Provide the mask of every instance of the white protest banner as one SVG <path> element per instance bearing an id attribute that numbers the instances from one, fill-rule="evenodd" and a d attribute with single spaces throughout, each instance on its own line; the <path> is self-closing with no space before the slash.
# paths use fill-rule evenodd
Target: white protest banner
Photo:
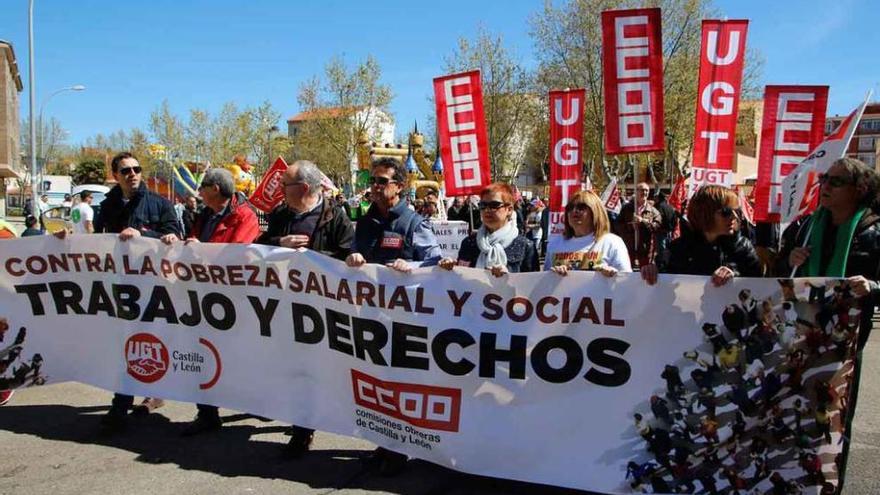
<path id="1" fill-rule="evenodd" d="M 447 221 L 431 220 L 430 224 L 439 244 L 444 258 L 448 257 L 456 260 L 461 242 L 469 233 L 469 223 L 461 221 Z"/>
<path id="2" fill-rule="evenodd" d="M 600 198 L 607 210 L 616 214 L 620 213 L 622 206 L 621 194 L 617 184 L 617 179 L 613 178 L 607 185 Z"/>
<path id="3" fill-rule="evenodd" d="M 782 194 L 781 223 L 787 224 L 792 222 L 802 215 L 812 212 L 818 204 L 818 194 L 819 190 L 818 175 L 826 172 L 835 160 L 844 157 L 873 91 L 869 91 L 864 102 L 858 107 L 844 120 L 836 130 L 823 141 L 802 161 L 797 165 L 782 182 Z"/>
<path id="4" fill-rule="evenodd" d="M 705 483 L 704 492 L 723 493 L 738 479 L 721 475 L 724 468 L 736 465 L 745 492 L 770 493 L 769 475 L 746 478 L 750 447 L 759 444 L 783 478 L 808 485 L 803 493 L 819 493 L 804 472 L 816 463 L 832 486 L 840 484 L 848 415 L 855 409 L 850 389 L 854 373 L 853 329 L 861 314 L 841 283 L 819 279 L 739 279 L 719 288 L 704 277 L 662 275 L 656 286 L 647 286 L 636 273 L 610 278 L 586 272 L 493 275 L 486 270 L 423 268 L 406 275 L 375 264 L 356 269 L 313 252 L 245 245 L 197 244 L 168 246 L 142 237 L 122 243 L 113 235 L 69 236 L 65 242 L 49 236 L 5 241 L 0 259 L 0 389 L 74 380 L 125 393 L 216 405 L 323 430 L 363 438 L 381 446 L 464 472 L 604 492 L 631 493 L 650 486 L 686 487 L 688 483 Z M 689 451 L 688 462 L 701 478 L 686 478 L 668 471 L 674 445 Z M 818 425 L 795 409 L 795 400 L 830 421 Z M 832 328 L 844 335 L 830 343 L 825 333 Z"/>

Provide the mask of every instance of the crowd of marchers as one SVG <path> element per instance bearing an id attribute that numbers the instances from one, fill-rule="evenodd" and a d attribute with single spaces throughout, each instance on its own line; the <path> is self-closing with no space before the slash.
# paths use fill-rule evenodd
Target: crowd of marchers
<path id="1" fill-rule="evenodd" d="M 602 200 L 593 191 L 577 191 L 564 207 L 562 235 L 549 235 L 547 199 L 523 200 L 509 184 L 491 183 L 476 197 L 454 198 L 448 207 L 433 193 L 415 202 L 406 194 L 407 176 L 403 163 L 388 157 L 372 162 L 368 190 L 353 199 L 325 193 L 318 165 L 308 161 L 296 161 L 283 174 L 284 199 L 269 215 L 264 229 L 246 197 L 237 191 L 231 172 L 220 168 L 208 168 L 198 189 L 199 197 L 187 197 L 177 206 L 147 188 L 138 159 L 125 151 L 112 158 L 111 169 L 115 183 L 92 218 L 89 197 L 82 197 L 79 232 L 115 233 L 121 243 L 139 236 L 158 238 L 165 244 L 201 242 L 259 244 L 312 250 L 343 261 L 353 270 L 372 262 L 407 274 L 415 267 L 436 265 L 450 271 L 462 266 L 487 270 L 499 278 L 508 273 L 552 271 L 562 277 L 575 270 L 592 270 L 610 278 L 621 272 L 639 271 L 647 284 L 655 285 L 659 273 L 707 275 L 717 287 L 737 277 L 784 276 L 842 277 L 861 306 L 860 348 L 867 339 L 874 307 L 880 295 L 880 176 L 860 161 L 842 158 L 820 177 L 819 208 L 785 229 L 778 249 L 771 249 L 772 255 L 759 257 L 754 246 L 754 229 L 744 221 L 735 191 L 719 186 L 702 186 L 678 212 L 659 192 L 652 197 L 649 184 L 638 184 L 633 198 L 615 215 L 609 215 Z M 137 405 L 132 396 L 117 393 L 101 424 L 109 435 L 125 429 L 131 416 L 148 414 L 162 405 L 161 399 L 147 398 Z M 455 257 L 443 257 L 430 223 L 438 217 L 468 222 L 472 228 Z M 223 425 L 216 406 L 199 404 L 196 418 L 182 433 L 195 436 L 219 429 Z M 392 475 L 406 467 L 406 456 L 379 448 L 368 460 L 383 474 Z M 307 453 L 315 431 L 295 425 L 285 454 L 294 458 Z M 7 401 L 12 391 L 5 391 L 0 399 Z"/>

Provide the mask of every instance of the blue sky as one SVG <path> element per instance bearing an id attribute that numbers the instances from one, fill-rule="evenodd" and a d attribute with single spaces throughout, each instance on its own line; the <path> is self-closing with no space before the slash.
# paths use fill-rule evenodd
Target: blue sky
<path id="1" fill-rule="evenodd" d="M 37 108 L 52 91 L 79 83 L 87 86 L 86 92 L 57 94 L 45 108 L 46 117 L 57 117 L 69 133 L 68 144 L 78 144 L 91 135 L 139 126 L 146 131 L 149 114 L 165 97 L 180 116 L 194 106 L 216 112 L 226 100 L 245 106 L 269 100 L 285 117 L 297 113 L 296 94 L 301 81 L 321 72 L 326 61 L 338 54 L 353 64 L 372 54 L 379 62 L 396 95 L 392 105 L 400 135 L 417 119 L 423 123 L 431 109 L 427 100 L 432 78 L 442 73 L 443 58 L 454 52 L 459 37 L 473 38 L 479 26 L 503 35 L 509 46 L 525 65 L 533 64 L 528 18 L 542 7 L 543 1 L 484 1 L 448 0 L 421 3 L 400 1 L 166 0 L 134 1 L 90 0 L 36 0 L 35 16 Z M 878 62 L 880 3 L 874 0 L 814 0 L 796 1 L 718 0 L 715 5 L 726 17 L 750 19 L 748 42 L 765 56 L 764 82 L 768 84 L 830 84 L 829 115 L 849 112 L 870 88 L 880 93 L 880 68 Z M 5 0 L 0 18 L 0 38 L 13 42 L 26 87 L 21 96 L 21 115 L 27 115 L 28 89 L 27 0 Z"/>

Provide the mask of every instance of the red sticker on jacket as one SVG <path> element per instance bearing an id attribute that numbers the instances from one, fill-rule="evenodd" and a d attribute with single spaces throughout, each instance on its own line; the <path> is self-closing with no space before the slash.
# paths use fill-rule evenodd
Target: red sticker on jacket
<path id="1" fill-rule="evenodd" d="M 384 249 L 401 249 L 403 246 L 403 240 L 400 236 L 392 234 L 386 234 L 383 238 L 381 242 L 380 247 Z"/>

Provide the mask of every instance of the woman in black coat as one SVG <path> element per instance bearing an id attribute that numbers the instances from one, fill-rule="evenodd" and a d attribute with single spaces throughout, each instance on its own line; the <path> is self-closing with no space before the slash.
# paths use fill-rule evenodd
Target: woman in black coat
<path id="1" fill-rule="evenodd" d="M 717 286 L 723 285 L 738 276 L 751 277 L 762 277 L 761 265 L 755 250 L 750 240 L 740 234 L 740 220 L 738 212 L 738 196 L 733 190 L 720 186 L 711 185 L 702 187 L 689 202 L 688 209 L 689 231 L 670 243 L 670 256 L 668 265 L 663 273 L 701 275 L 711 275 L 713 284 Z M 642 277 L 650 284 L 656 283 L 657 271 L 656 265 L 650 264 L 642 268 Z"/>
<path id="2" fill-rule="evenodd" d="M 538 255 L 534 244 L 519 233 L 516 224 L 514 206 L 514 196 L 512 188 L 506 184 L 495 183 L 485 188 L 480 195 L 479 207 L 482 224 L 478 230 L 463 240 L 456 260 L 451 258 L 444 258 L 438 264 L 449 271 L 456 265 L 487 269 L 497 276 L 507 273 L 534 272 L 539 271 Z"/>

